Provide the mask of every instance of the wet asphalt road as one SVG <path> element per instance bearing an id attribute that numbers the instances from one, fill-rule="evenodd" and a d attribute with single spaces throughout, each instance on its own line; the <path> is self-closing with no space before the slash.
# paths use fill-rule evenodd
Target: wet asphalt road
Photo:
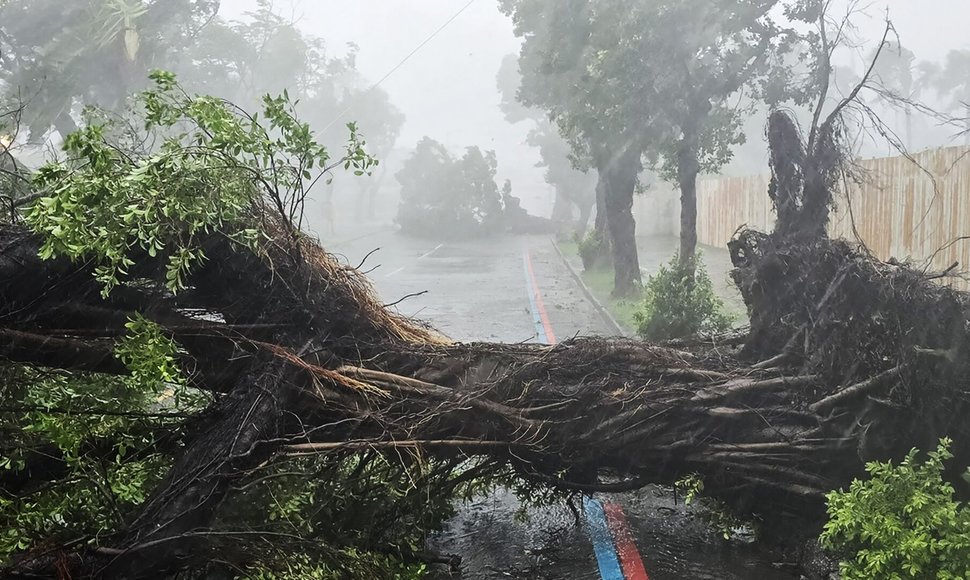
<path id="1" fill-rule="evenodd" d="M 326 244 L 327 249 L 357 266 L 372 250 L 362 267 L 387 305 L 416 293 L 395 306 L 401 313 L 428 321 L 456 341 L 528 342 L 538 340 L 529 305 L 523 257 L 528 250 L 553 329 L 560 340 L 574 335 L 608 334 L 606 325 L 573 282 L 548 237 L 506 237 L 476 242 L 441 242 L 408 238 L 386 230 Z M 435 551 L 462 556 L 462 578 L 596 579 L 600 577 L 588 534 L 565 506 L 523 509 L 519 501 L 509 492 L 501 490 L 463 505 L 444 531 L 428 541 Z M 651 486 L 634 493 L 610 495 L 609 500 L 622 505 L 650 579 L 797 579 L 770 563 L 777 557 L 759 546 L 739 541 L 726 542 L 700 522 L 692 507 L 675 504 L 671 491 Z"/>

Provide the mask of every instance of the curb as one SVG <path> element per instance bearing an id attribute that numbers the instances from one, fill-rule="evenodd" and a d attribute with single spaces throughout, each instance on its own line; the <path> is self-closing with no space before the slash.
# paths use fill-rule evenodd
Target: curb
<path id="1" fill-rule="evenodd" d="M 629 338 L 634 337 L 620 325 L 611 314 L 594 295 L 582 279 L 580 275 L 565 256 L 557 242 L 553 239 L 552 244 L 560 258 L 567 268 L 570 274 L 583 293 L 585 297 L 594 307 L 597 312 L 609 328 L 619 336 Z"/>

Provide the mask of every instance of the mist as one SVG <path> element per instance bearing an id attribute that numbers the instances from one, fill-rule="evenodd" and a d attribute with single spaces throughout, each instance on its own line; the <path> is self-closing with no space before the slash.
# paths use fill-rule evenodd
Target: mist
<path id="1" fill-rule="evenodd" d="M 432 580 L 447 578 L 809 580 L 970 576 L 970 112 L 970 2 L 963 0 L 404 0 L 0 0 L 0 577 L 49 579 Z"/>

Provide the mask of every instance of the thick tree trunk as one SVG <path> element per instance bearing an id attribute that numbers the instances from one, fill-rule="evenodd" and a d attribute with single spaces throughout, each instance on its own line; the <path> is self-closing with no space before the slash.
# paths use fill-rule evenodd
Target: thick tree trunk
<path id="1" fill-rule="evenodd" d="M 632 214 L 633 196 L 635 192 L 637 177 L 641 168 L 640 151 L 630 148 L 609 161 L 607 168 L 606 196 L 607 225 L 610 236 L 614 269 L 614 286 L 613 295 L 618 296 L 629 296 L 635 294 L 642 282 L 635 236 L 635 221 Z"/>
<path id="2" fill-rule="evenodd" d="M 554 347 L 531 345 L 453 344 L 384 310 L 358 275 L 307 243 L 295 255 L 281 238 L 261 258 L 216 236 L 205 247 L 210 260 L 189 279 L 192 290 L 174 301 L 148 284 L 132 286 L 104 301 L 90 278 L 90 265 L 37 258 L 38 237 L 8 225 L 0 230 L 0 329 L 57 337 L 117 336 L 133 304 L 162 323 L 185 309 L 220 315 L 185 346 L 193 358 L 213 365 L 239 359 L 226 394 L 215 403 L 173 467 L 121 537 L 70 562 L 77 577 L 96 569 L 127 578 L 157 577 L 160 571 L 197 566 L 216 556 L 220 508 L 238 498 L 232 484 L 246 477 L 259 478 L 278 460 L 296 454 L 331 454 L 416 447 L 428 457 L 486 456 L 525 479 L 566 490 L 596 491 L 633 489 L 651 482 L 670 483 L 690 473 L 700 473 L 707 491 L 745 515 L 757 514 L 771 534 L 815 533 L 824 515 L 824 494 L 862 475 L 865 461 L 898 457 L 914 446 L 929 448 L 943 434 L 954 437 L 958 465 L 968 464 L 970 390 L 966 296 L 933 284 L 923 273 L 873 262 L 847 244 L 823 239 L 804 245 L 747 231 L 731 244 L 736 280 L 752 313 L 751 334 L 734 341 L 671 345 L 591 338 L 568 340 Z M 88 356 L 71 345 L 52 342 L 50 348 L 65 347 L 67 357 L 47 352 L 48 365 L 78 368 L 76 357 Z M 35 355 L 14 347 L 3 354 L 14 362 L 36 363 Z M 227 358 L 221 346 L 228 335 L 238 352 Z M 56 310 L 66 302 L 75 309 L 69 317 Z M 273 541 L 251 529 L 253 541 Z M 149 262 L 138 273 L 151 281 Z M 204 388 L 206 377 L 193 377 Z"/>
<path id="3" fill-rule="evenodd" d="M 681 194 L 681 224 L 679 258 L 681 265 L 689 271 L 693 271 L 695 259 L 697 242 L 697 178 L 699 171 L 699 166 L 696 150 L 691 146 L 689 141 L 685 141 L 678 153 L 678 181 Z"/>
<path id="4" fill-rule="evenodd" d="M 279 447 L 278 439 L 294 431 L 286 426 L 303 398 L 303 373 L 283 360 L 268 356 L 254 362 L 252 374 L 246 375 L 230 395 L 218 401 L 210 411 L 208 424 L 193 439 L 169 473 L 143 505 L 137 518 L 131 525 L 118 549 L 122 552 L 109 560 L 102 573 L 107 578 L 152 578 L 176 571 L 185 564 L 172 556 L 182 553 L 200 553 L 205 540 L 193 532 L 209 528 L 232 483 L 243 477 L 274 456 Z"/>
<path id="5" fill-rule="evenodd" d="M 556 190 L 554 199 L 554 203 L 551 216 L 551 220 L 558 223 L 571 223 L 573 218 L 572 203 L 568 198 L 560 192 Z"/>
<path id="6" fill-rule="evenodd" d="M 589 221 L 595 204 L 595 199 L 587 202 L 578 203 L 577 206 L 579 210 L 579 217 L 576 228 L 576 232 L 580 236 L 584 235 L 589 225 Z"/>

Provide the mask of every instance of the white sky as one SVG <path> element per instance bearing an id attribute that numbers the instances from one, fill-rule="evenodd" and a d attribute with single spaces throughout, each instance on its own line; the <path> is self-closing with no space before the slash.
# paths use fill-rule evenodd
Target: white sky
<path id="1" fill-rule="evenodd" d="M 526 208 L 540 210 L 551 202 L 552 193 L 543 181 L 542 170 L 533 167 L 539 160 L 538 152 L 524 144 L 529 127 L 526 122 L 513 127 L 507 123 L 498 107 L 500 100 L 495 81 L 503 56 L 518 52 L 520 43 L 513 35 L 511 21 L 500 13 L 496 0 L 475 0 L 464 12 L 381 84 L 397 107 L 403 111 L 407 119 L 397 146 L 411 149 L 425 134 L 443 143 L 456 153 L 471 145 L 497 150 L 499 164 L 499 181 L 511 177 L 516 195 L 522 197 Z M 276 7 L 286 17 L 293 16 L 303 30 L 326 40 L 330 54 L 343 54 L 349 41 L 359 45 L 358 68 L 369 81 L 376 82 L 396 66 L 412 51 L 467 4 L 468 0 L 356 0 L 352 2 L 321 0 L 277 0 Z M 221 13 L 227 17 L 237 17 L 255 5 L 254 0 L 223 0 Z M 352 111 L 345 116 L 352 120 Z"/>
<path id="2" fill-rule="evenodd" d="M 426 134 L 456 150 L 469 144 L 497 150 L 501 177 L 512 177 L 516 192 L 530 208 L 551 195 L 542 185 L 541 170 L 532 168 L 539 156 L 523 143 L 529 126 L 510 127 L 497 107 L 500 99 L 494 81 L 503 56 L 518 51 L 519 42 L 513 35 L 511 22 L 499 12 L 497 0 L 478 0 L 381 85 L 408 118 L 398 146 L 409 147 Z M 379 80 L 425 39 L 463 7 L 468 0 L 356 0 L 351 2 L 327 0 L 277 0 L 278 12 L 295 18 L 303 30 L 326 40 L 331 53 L 343 53 L 348 42 L 359 45 L 358 69 L 371 81 Z M 870 16 L 856 19 L 861 35 L 870 41 L 866 55 L 881 34 L 887 6 L 903 43 L 922 60 L 941 60 L 950 49 L 970 47 L 970 36 L 966 31 L 970 18 L 970 0 L 863 0 Z M 222 15 L 235 18 L 255 5 L 254 0 L 223 0 Z"/>

